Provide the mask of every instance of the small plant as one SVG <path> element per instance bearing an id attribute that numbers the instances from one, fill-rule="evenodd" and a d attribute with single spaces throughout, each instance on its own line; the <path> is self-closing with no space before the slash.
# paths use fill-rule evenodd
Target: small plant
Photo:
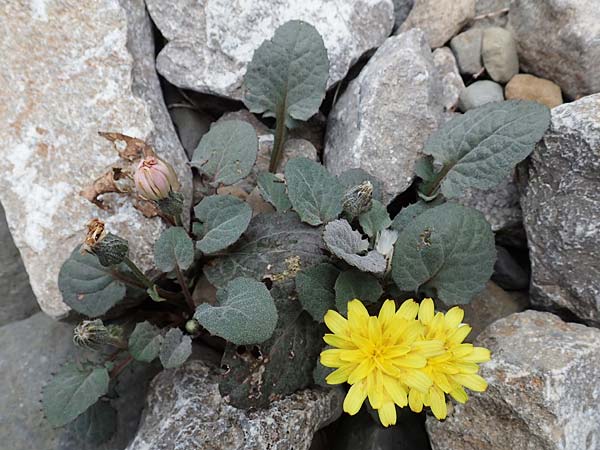
<path id="1" fill-rule="evenodd" d="M 103 177 L 112 177 L 107 190 L 87 190 L 83 195 L 102 207 L 99 197 L 106 192 L 125 192 L 123 179 L 133 179 L 139 208 L 147 215 L 161 217 L 168 226 L 154 245 L 155 276 L 147 276 L 130 257 L 128 241 L 111 233 L 104 223 L 92 219 L 82 245 L 74 250 L 60 271 L 59 286 L 66 304 L 87 318 L 75 329 L 74 341 L 83 351 L 77 362 L 66 364 L 44 390 L 44 410 L 52 426 L 62 426 L 74 421 L 99 443 L 110 439 L 117 417 L 110 403 L 112 385 L 130 362 L 160 362 L 165 369 L 181 366 L 192 354 L 192 340 L 217 335 L 223 342 L 221 393 L 237 408 L 257 408 L 314 383 L 351 384 L 344 408 L 353 415 L 367 396 L 386 426 L 396 422 L 395 405 L 418 411 L 428 405 L 439 419 L 446 417 L 446 394 L 466 402 L 465 388 L 485 390 L 485 382 L 477 377 L 478 363 L 486 361 L 490 354 L 462 342 L 469 330 L 458 307 L 435 315 L 430 297 L 447 306 L 468 303 L 490 278 L 495 260 L 494 236 L 482 213 L 454 202 L 469 188 L 491 188 L 509 174 L 516 164 L 526 158 L 549 125 L 549 111 L 538 103 L 511 101 L 488 105 L 453 119 L 429 138 L 416 171 L 420 180 L 418 201 L 391 217 L 381 195 L 381 182 L 358 168 L 333 177 L 321 164 L 304 158 L 291 159 L 279 172 L 287 129 L 315 115 L 325 94 L 328 69 L 327 54 L 320 36 L 310 25 L 295 20 L 284 25 L 256 51 L 245 78 L 245 102 L 250 110 L 276 119 L 275 142 L 269 171 L 256 176 L 260 194 L 276 211 L 254 216 L 250 205 L 236 197 L 218 193 L 223 186 L 235 185 L 253 172 L 259 143 L 253 127 L 236 119 L 215 124 L 201 140 L 191 162 L 203 178 L 205 196 L 193 208 L 191 225 L 185 222 L 184 202 L 174 170 L 143 142 L 115 133 L 103 133 L 109 139 L 126 143 L 122 157 L 133 162 L 134 174 L 113 170 Z M 217 289 L 216 302 L 201 298 L 194 302 L 191 293 L 202 275 Z M 391 364 L 372 371 L 380 361 L 367 356 L 372 350 Z M 459 372 L 438 363 L 445 358 L 451 358 L 460 368 Z M 323 349 L 324 322 L 334 334 L 324 334 L 326 343 L 341 350 Z M 397 310 L 394 301 L 426 298 L 421 304 L 408 300 Z M 385 396 L 377 388 L 378 376 L 384 377 Z M 367 309 L 380 312 L 378 317 L 370 317 Z"/>

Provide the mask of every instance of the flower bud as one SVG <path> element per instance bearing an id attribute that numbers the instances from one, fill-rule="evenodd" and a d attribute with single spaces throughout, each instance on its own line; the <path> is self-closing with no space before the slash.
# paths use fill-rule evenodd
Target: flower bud
<path id="1" fill-rule="evenodd" d="M 177 176 L 171 165 L 155 156 L 146 156 L 139 163 L 134 176 L 134 180 L 137 191 L 141 197 L 147 200 L 156 201 L 167 198 L 170 192 L 180 190 L 180 185 Z"/>
<path id="2" fill-rule="evenodd" d="M 345 194 L 343 200 L 343 210 L 353 218 L 358 216 L 362 213 L 367 211 L 371 208 L 372 204 L 373 184 L 369 181 L 364 181 L 364 182 L 349 189 Z"/>
<path id="3" fill-rule="evenodd" d="M 198 333 L 201 329 L 201 327 L 199 323 L 196 319 L 191 319 L 186 322 L 185 327 L 186 331 L 190 334 L 194 334 Z"/>
<path id="4" fill-rule="evenodd" d="M 75 327 L 73 334 L 73 342 L 78 346 L 82 348 L 94 350 L 100 349 L 103 345 L 112 345 L 118 347 L 123 347 L 124 343 L 122 336 L 122 329 L 114 325 L 105 326 L 100 318 L 93 320 L 85 320 Z"/>
<path id="5" fill-rule="evenodd" d="M 87 224 L 88 231 L 82 250 L 96 255 L 101 265 L 107 267 L 119 264 L 124 260 L 128 253 L 128 241 L 111 233 L 106 232 L 104 223 L 98 219 L 94 219 Z"/>

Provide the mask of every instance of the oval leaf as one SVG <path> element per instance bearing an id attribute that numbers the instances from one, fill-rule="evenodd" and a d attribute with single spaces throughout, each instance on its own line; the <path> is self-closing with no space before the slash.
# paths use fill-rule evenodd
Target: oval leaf
<path id="1" fill-rule="evenodd" d="M 392 275 L 395 282 L 402 291 L 416 291 L 420 289 L 430 295 L 434 295 L 448 305 L 468 303 L 475 294 L 482 290 L 492 274 L 496 255 L 493 232 L 482 214 L 476 210 L 452 203 L 447 203 L 423 212 L 415 220 L 404 227 L 397 238 L 392 264 Z"/>
<path id="2" fill-rule="evenodd" d="M 233 184 L 249 175 L 257 157 L 258 141 L 254 128 L 246 122 L 235 120 L 231 120 L 214 124 L 208 132 L 202 138 L 194 152 L 191 165 L 197 168 L 214 182 L 229 185 Z"/>
<path id="3" fill-rule="evenodd" d="M 167 369 L 182 366 L 192 353 L 191 336 L 184 335 L 180 329 L 176 328 L 171 328 L 164 337 L 159 356 L 163 367 Z"/>
<path id="4" fill-rule="evenodd" d="M 326 311 L 334 307 L 335 297 L 334 287 L 337 278 L 340 272 L 336 267 L 328 263 L 322 263 L 303 271 L 296 276 L 296 286 L 299 300 L 303 307 L 312 317 L 316 321 L 322 323 Z"/>
<path id="5" fill-rule="evenodd" d="M 374 237 L 379 232 L 389 227 L 392 222 L 385 206 L 377 200 L 373 200 L 371 208 L 359 216 L 359 222 L 364 232 L 370 237 Z"/>
<path id="6" fill-rule="evenodd" d="M 160 329 L 146 321 L 145 322 L 137 323 L 135 328 L 129 338 L 129 344 L 128 349 L 132 357 L 137 360 L 143 362 L 151 362 L 158 356 L 163 338 L 160 333 Z"/>
<path id="7" fill-rule="evenodd" d="M 198 322 L 212 334 L 223 338 L 237 345 L 262 343 L 271 337 L 277 323 L 278 315 L 274 301 L 265 285 L 255 280 L 247 278 L 236 278 L 228 283 L 226 287 L 219 290 L 216 295 L 219 300 L 219 306 L 213 306 L 206 304 L 199 305 L 194 316 Z"/>
<path id="8" fill-rule="evenodd" d="M 204 198 L 194 209 L 195 215 L 204 224 L 203 237 L 197 244 L 197 248 L 207 254 L 214 253 L 227 247 L 236 242 L 247 228 L 252 217 L 252 209 L 248 204 L 237 198 L 230 195 L 215 195 Z"/>
<path id="9" fill-rule="evenodd" d="M 73 422 L 73 430 L 81 442 L 97 445 L 103 444 L 111 439 L 117 429 L 117 411 L 112 407 L 108 401 L 98 401 L 88 409 Z"/>
<path id="10" fill-rule="evenodd" d="M 285 169 L 285 175 L 288 187 L 289 198 L 295 211 L 299 214 L 301 220 L 311 225 L 317 225 L 328 222 L 338 217 L 342 210 L 342 204 L 344 189 L 336 177 L 332 175 L 320 164 L 305 158 L 295 158 L 288 162 Z"/>
<path id="11" fill-rule="evenodd" d="M 176 265 L 184 270 L 190 267 L 194 259 L 194 247 L 193 242 L 186 232 L 182 227 L 172 227 L 165 230 L 158 239 L 155 245 L 154 254 L 155 264 L 157 268 L 163 272 L 169 272 L 175 269 Z"/>
<path id="12" fill-rule="evenodd" d="M 287 193 L 285 181 L 280 178 L 277 175 L 267 172 L 260 174 L 257 179 L 257 183 L 261 194 L 265 200 L 273 205 L 278 212 L 282 213 L 288 211 L 292 206 Z"/>
<path id="13" fill-rule="evenodd" d="M 355 270 L 349 270 L 340 274 L 335 283 L 335 301 L 338 311 L 345 315 L 347 311 L 347 303 L 352 300 L 358 299 L 365 303 L 374 303 L 382 296 L 383 290 L 378 280 L 373 276 L 369 274 Z"/>

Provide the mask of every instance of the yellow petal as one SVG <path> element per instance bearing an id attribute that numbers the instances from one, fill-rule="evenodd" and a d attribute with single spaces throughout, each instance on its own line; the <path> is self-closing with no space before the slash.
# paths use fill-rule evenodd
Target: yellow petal
<path id="1" fill-rule="evenodd" d="M 430 377 L 421 371 L 417 370 L 408 370 L 404 371 L 400 380 L 405 384 L 411 388 L 418 389 L 416 390 L 420 391 L 425 394 L 431 386 L 433 382 Z"/>
<path id="2" fill-rule="evenodd" d="M 463 342 L 463 341 L 468 335 L 471 331 L 472 329 L 473 328 L 467 325 L 463 325 L 458 328 L 449 336 L 447 340 L 448 344 L 452 345 L 453 344 L 459 344 Z"/>
<path id="3" fill-rule="evenodd" d="M 395 406 L 393 402 L 385 402 L 378 410 L 379 418 L 383 426 L 387 427 L 391 425 L 395 425 L 397 419 L 396 410 Z"/>
<path id="4" fill-rule="evenodd" d="M 456 361 L 452 363 L 458 370 L 460 373 L 467 374 L 474 374 L 478 372 L 479 371 L 479 367 L 476 363 L 464 362 L 456 362 Z"/>
<path id="5" fill-rule="evenodd" d="M 417 354 L 411 353 L 398 358 L 393 360 L 393 363 L 397 366 L 405 368 L 413 368 L 417 369 L 420 368 L 424 368 L 427 364 L 427 359 L 422 356 Z"/>
<path id="6" fill-rule="evenodd" d="M 485 348 L 481 347 L 474 347 L 471 353 L 461 358 L 463 361 L 477 363 L 482 363 L 487 362 L 491 359 L 491 355 L 489 350 Z"/>
<path id="7" fill-rule="evenodd" d="M 407 392 L 399 381 L 391 377 L 384 376 L 384 388 L 395 404 L 401 407 L 406 406 L 408 401 L 407 398 Z"/>
<path id="8" fill-rule="evenodd" d="M 350 327 L 353 331 L 367 328 L 369 318 L 369 314 L 365 307 L 361 301 L 357 299 L 348 302 L 348 322 Z"/>
<path id="9" fill-rule="evenodd" d="M 343 337 L 339 335 L 333 334 L 325 334 L 323 339 L 327 344 L 337 348 L 346 349 L 355 349 L 356 345 L 350 340 Z"/>
<path id="10" fill-rule="evenodd" d="M 414 412 L 419 413 L 423 410 L 423 394 L 415 389 L 410 389 L 408 397 L 408 401 L 410 409 Z"/>
<path id="11" fill-rule="evenodd" d="M 436 386 L 443 391 L 449 393 L 453 388 L 448 378 L 444 373 L 438 372 L 434 372 L 432 376 L 434 385 Z"/>
<path id="12" fill-rule="evenodd" d="M 328 349 L 321 352 L 320 357 L 321 364 L 327 367 L 336 368 L 341 366 L 346 363 L 340 358 L 342 351 L 338 349 Z"/>
<path id="13" fill-rule="evenodd" d="M 421 322 L 425 325 L 430 324 L 434 317 L 434 301 L 430 298 L 425 298 L 420 304 L 418 313 L 418 317 Z"/>
<path id="14" fill-rule="evenodd" d="M 454 358 L 458 359 L 469 355 L 473 353 L 473 349 L 474 349 L 473 345 L 469 343 L 463 343 L 452 347 L 451 352 Z"/>
<path id="15" fill-rule="evenodd" d="M 377 317 L 369 317 L 368 324 L 368 332 L 370 341 L 376 346 L 380 346 L 382 343 L 382 331 Z"/>
<path id="16" fill-rule="evenodd" d="M 446 418 L 447 414 L 447 409 L 446 405 L 445 396 L 443 392 L 438 388 L 434 387 L 429 390 L 429 401 L 431 409 L 434 415 L 438 420 L 442 420 Z"/>
<path id="17" fill-rule="evenodd" d="M 361 382 L 355 384 L 351 386 L 344 400 L 343 405 L 343 410 L 347 413 L 351 415 L 355 415 L 360 409 L 363 403 L 367 396 L 366 384 L 365 382 Z"/>
<path id="18" fill-rule="evenodd" d="M 354 384 L 361 380 L 365 378 L 370 374 L 374 367 L 374 362 L 371 358 L 362 360 L 356 367 L 348 377 L 348 384 Z"/>
<path id="19" fill-rule="evenodd" d="M 416 341 L 411 344 L 412 349 L 417 353 L 426 358 L 432 358 L 444 354 L 445 350 L 444 348 L 443 341 L 439 340 L 425 340 L 421 341 Z"/>
<path id="20" fill-rule="evenodd" d="M 419 305 L 412 299 L 404 301 L 398 310 L 395 316 L 410 320 L 414 320 L 419 312 Z"/>
<path id="21" fill-rule="evenodd" d="M 324 317 L 324 321 L 327 327 L 335 334 L 346 336 L 348 331 L 348 321 L 342 316 L 337 312 L 333 310 L 328 310 Z"/>
<path id="22" fill-rule="evenodd" d="M 392 359 L 405 355 L 411 351 L 411 347 L 410 347 L 406 345 L 397 345 L 390 347 L 386 350 L 384 354 L 385 358 L 390 359 Z"/>
<path id="23" fill-rule="evenodd" d="M 349 362 L 358 364 L 359 363 L 366 359 L 365 354 L 362 350 L 358 349 L 352 350 L 343 350 L 340 354 L 340 359 L 345 362 Z"/>
<path id="24" fill-rule="evenodd" d="M 456 306 L 448 311 L 445 315 L 445 320 L 447 328 L 456 328 L 462 321 L 464 317 L 464 311 L 460 307 Z"/>
<path id="25" fill-rule="evenodd" d="M 487 388 L 487 382 L 481 376 L 474 374 L 456 374 L 451 376 L 451 378 L 458 383 L 473 391 L 480 392 L 484 392 Z"/>
<path id="26" fill-rule="evenodd" d="M 343 366 L 331 373 L 326 377 L 326 382 L 332 385 L 341 384 L 346 382 L 350 374 L 356 366 L 352 364 L 348 364 L 350 365 Z"/>
<path id="27" fill-rule="evenodd" d="M 376 409 L 380 408 L 383 403 L 384 399 L 383 384 L 383 380 L 381 375 L 378 371 L 374 371 L 367 377 L 367 393 L 369 401 L 372 407 Z"/>
<path id="28" fill-rule="evenodd" d="M 394 316 L 396 311 L 395 306 L 395 302 L 392 300 L 386 300 L 380 310 L 378 317 L 380 323 L 383 329 L 391 322 Z"/>
<path id="29" fill-rule="evenodd" d="M 459 386 L 450 392 L 450 394 L 457 402 L 465 404 L 464 403 L 468 400 L 468 396 L 467 394 L 463 388 Z"/>

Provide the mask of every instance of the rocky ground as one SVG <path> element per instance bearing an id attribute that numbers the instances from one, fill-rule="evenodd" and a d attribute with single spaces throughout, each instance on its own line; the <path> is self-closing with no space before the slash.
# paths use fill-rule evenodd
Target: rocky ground
<path id="1" fill-rule="evenodd" d="M 446 422 L 411 415 L 390 431 L 372 425 L 366 413 L 355 421 L 339 420 L 341 392 L 318 388 L 305 390 L 273 404 L 269 409 L 246 413 L 227 406 L 215 388 L 214 361 L 193 361 L 181 369 L 163 372 L 149 384 L 124 382 L 119 434 L 103 448 L 114 450 L 263 449 L 332 449 L 478 450 L 483 449 L 600 450 L 600 80 L 600 10 L 597 0 L 444 0 L 256 0 L 252 2 L 177 0 L 81 0 L 75 4 L 64 0 L 6 0 L 0 3 L 1 105 L 0 118 L 0 343 L 0 449 L 86 449 L 68 430 L 51 430 L 40 411 L 41 388 L 55 369 L 72 355 L 70 315 L 57 290 L 56 275 L 90 217 L 99 216 L 124 237 L 138 235 L 132 253 L 149 268 L 154 240 L 162 228 L 160 221 L 143 219 L 139 211 L 108 195 L 106 200 L 113 212 L 103 212 L 77 194 L 118 157 L 97 131 L 118 131 L 145 139 L 176 166 L 188 203 L 194 199 L 193 176 L 186 163 L 202 135 L 219 119 L 232 116 L 253 124 L 260 139 L 259 165 L 266 165 L 274 139 L 268 127 L 244 110 L 241 100 L 241 80 L 255 48 L 278 26 L 294 18 L 312 23 L 321 33 L 330 58 L 329 91 L 320 114 L 292 134 L 285 152 L 321 160 L 333 174 L 359 166 L 383 180 L 386 200 L 400 202 L 414 197 L 414 166 L 426 137 L 455 115 L 489 102 L 510 99 L 536 100 L 552 109 L 552 125 L 529 159 L 498 187 L 488 192 L 472 191 L 461 201 L 482 211 L 495 230 L 498 255 L 494 277 L 465 311 L 478 342 L 492 349 L 493 361 L 483 366 L 490 389 L 453 410 Z M 254 196 L 252 181 L 235 187 L 239 196 Z M 148 382 L 155 369 L 132 367 Z"/>

